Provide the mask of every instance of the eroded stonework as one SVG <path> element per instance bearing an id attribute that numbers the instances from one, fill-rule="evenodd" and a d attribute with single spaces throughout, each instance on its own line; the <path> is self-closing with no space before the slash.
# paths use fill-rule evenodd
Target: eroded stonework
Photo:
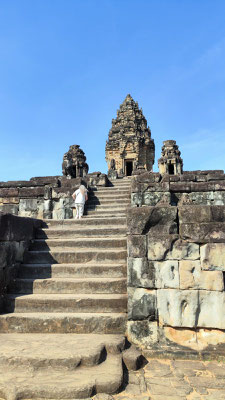
<path id="1" fill-rule="evenodd" d="M 163 142 L 162 152 L 161 157 L 158 161 L 159 171 L 162 174 L 178 175 L 183 173 L 183 161 L 179 154 L 181 154 L 176 143 L 176 141 L 172 140 L 168 140 Z"/>
<path id="2" fill-rule="evenodd" d="M 109 171 L 115 171 L 120 175 L 125 175 L 127 176 L 132 175 L 133 170 L 140 168 L 151 172 L 154 161 L 155 153 L 155 148 L 153 139 L 151 139 L 151 132 L 146 120 L 142 113 L 142 109 L 139 109 L 138 103 L 134 101 L 132 97 L 128 94 L 117 112 L 117 118 L 112 120 L 112 127 L 109 133 L 109 137 L 106 143 L 106 159 Z"/>
<path id="3" fill-rule="evenodd" d="M 79 145 L 72 145 L 69 147 L 69 151 L 64 154 L 63 158 L 62 169 L 63 175 L 67 177 L 68 179 L 80 177 L 84 177 L 87 175 L 89 168 L 87 163 L 86 162 L 86 157 L 83 151 L 80 147 Z"/>

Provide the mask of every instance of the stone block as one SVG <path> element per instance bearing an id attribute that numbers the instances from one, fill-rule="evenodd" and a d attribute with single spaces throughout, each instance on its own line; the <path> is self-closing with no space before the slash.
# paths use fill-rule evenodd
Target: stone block
<path id="1" fill-rule="evenodd" d="M 128 257 L 145 257 L 147 253 L 147 242 L 146 235 L 128 235 L 127 239 L 128 253 Z"/>
<path id="2" fill-rule="evenodd" d="M 47 200 L 51 199 L 52 197 L 52 188 L 49 186 L 45 186 L 44 191 L 44 199 Z"/>
<path id="3" fill-rule="evenodd" d="M 65 219 L 65 209 L 63 208 L 59 209 L 54 209 L 52 213 L 53 220 L 54 219 L 58 219 L 60 220 Z"/>
<path id="4" fill-rule="evenodd" d="M 150 234 L 148 237 L 148 259 L 151 260 L 161 260 L 165 259 L 166 255 L 170 250 L 172 246 L 172 243 L 178 239 L 178 235 L 166 235 L 159 237 L 154 237 Z"/>
<path id="5" fill-rule="evenodd" d="M 158 325 L 156 321 L 153 321 L 144 320 L 140 321 L 128 321 L 127 324 L 127 335 L 129 342 L 133 343 L 144 349 L 151 349 L 153 345 L 157 343 L 158 341 Z"/>
<path id="6" fill-rule="evenodd" d="M 8 213 L 16 215 L 18 215 L 18 209 L 19 209 L 18 205 L 12 204 L 14 205 L 10 204 L 3 204 L 5 205 L 0 205 L 0 212 L 4 213 Z"/>
<path id="7" fill-rule="evenodd" d="M 150 191 L 143 193 L 142 200 L 142 204 L 145 205 L 150 206 L 154 206 L 158 204 L 158 203 L 162 203 L 162 202 L 170 206 L 171 198 L 170 192 L 148 192 Z"/>
<path id="8" fill-rule="evenodd" d="M 187 327 L 192 328 L 196 327 L 199 303 L 198 300 L 198 291 L 194 290 L 187 290 L 165 289 L 158 289 L 157 292 L 157 299 L 159 322 L 162 326 L 167 325 L 174 327 Z"/>
<path id="9" fill-rule="evenodd" d="M 156 318 L 156 292 L 155 290 L 151 290 L 140 288 L 135 289 L 133 288 L 128 288 L 128 319 L 131 320 L 144 320 L 142 319 L 155 320 Z"/>
<path id="10" fill-rule="evenodd" d="M 188 223 L 183 224 L 183 223 L 179 225 L 179 230 L 181 239 L 186 240 L 191 242 L 206 243 L 210 241 L 215 242 L 224 241 L 225 239 L 225 223 L 219 223 L 209 222 L 211 223 L 206 223 L 186 224 Z"/>
<path id="11" fill-rule="evenodd" d="M 141 207 L 142 205 L 142 194 L 140 193 L 131 193 L 131 204 L 132 206 Z"/>
<path id="12" fill-rule="evenodd" d="M 33 238 L 34 228 L 37 228 L 41 226 L 41 221 L 27 218 L 23 218 L 9 214 L 0 214 L 0 240 L 3 241 L 15 241 L 28 240 L 32 238 Z"/>
<path id="13" fill-rule="evenodd" d="M 214 204 L 214 192 L 212 191 L 210 192 L 195 192 L 189 193 L 189 197 L 190 201 L 193 205 L 209 205 Z"/>
<path id="14" fill-rule="evenodd" d="M 19 210 L 20 214 L 24 212 L 31 211 L 32 211 L 36 212 L 37 210 L 38 203 L 37 199 L 20 199 L 19 208 Z"/>
<path id="15" fill-rule="evenodd" d="M 223 275 L 221 271 L 201 271 L 201 264 L 199 260 L 195 261 L 191 260 L 183 260 L 179 262 L 180 285 L 180 289 L 201 289 L 213 291 L 223 291 L 224 289 Z"/>
<path id="16" fill-rule="evenodd" d="M 185 193 L 183 192 L 190 193 L 192 191 L 191 188 L 191 183 L 189 182 L 170 182 L 170 191 L 173 192 L 180 192 Z"/>
<path id="17" fill-rule="evenodd" d="M 19 196 L 22 198 L 32 198 L 43 197 L 44 195 L 45 188 L 42 186 L 40 187 L 22 188 L 19 189 Z"/>
<path id="18" fill-rule="evenodd" d="M 178 241 L 173 242 L 171 251 L 169 251 L 166 255 L 166 259 L 176 260 L 187 259 L 194 260 L 199 259 L 200 255 L 199 244 L 189 242 L 185 242 L 181 240 L 176 240 Z"/>
<path id="19" fill-rule="evenodd" d="M 19 193 L 17 188 L 0 188 L 0 197 L 18 197 L 18 193 Z"/>
<path id="20" fill-rule="evenodd" d="M 201 267 L 203 270 L 216 271 L 225 271 L 225 243 L 208 243 L 208 244 L 201 246 L 200 250 L 201 260 Z"/>
<path id="21" fill-rule="evenodd" d="M 126 366 L 129 371 L 131 370 L 135 371 L 140 368 L 140 367 L 142 363 L 142 354 L 139 349 L 138 351 L 133 344 L 131 347 L 125 350 L 122 354 L 123 360 Z"/>
<path id="22" fill-rule="evenodd" d="M 205 291 L 199 290 L 199 311 L 197 321 L 197 326 L 204 328 L 208 328 L 225 329 L 225 292 L 209 291 Z"/>
<path id="23" fill-rule="evenodd" d="M 224 207 L 225 203 L 225 192 L 223 191 L 219 191 L 221 192 L 214 192 L 213 195 L 213 204 L 214 206 L 218 205 L 219 206 L 223 205 Z"/>
<path id="24" fill-rule="evenodd" d="M 210 206 L 190 205 L 192 206 L 189 205 L 185 206 L 179 206 L 178 211 L 179 223 L 194 223 L 211 222 L 212 218 L 211 212 L 211 208 Z"/>
<path id="25" fill-rule="evenodd" d="M 128 286 L 133 287 L 135 287 L 154 288 L 155 284 L 154 271 L 154 267 L 151 262 L 150 262 L 145 258 L 128 258 Z"/>
<path id="26" fill-rule="evenodd" d="M 0 197 L 0 202 L 1 206 L 3 204 L 18 204 L 19 202 L 19 198 L 17 197 Z"/>
<path id="27" fill-rule="evenodd" d="M 177 234 L 177 208 L 169 206 L 167 207 L 147 207 L 133 208 L 129 208 L 127 212 L 127 216 L 128 232 L 131 234 L 146 234 L 149 232 L 153 237 L 157 235 L 161 236 L 167 234 Z"/>
<path id="28" fill-rule="evenodd" d="M 52 200 L 44 200 L 44 205 L 43 203 L 44 211 L 47 212 L 52 211 Z"/>
<path id="29" fill-rule="evenodd" d="M 157 289 L 168 288 L 172 288 L 179 289 L 179 276 L 178 261 L 174 260 L 169 260 L 167 261 L 158 262 L 156 261 L 154 262 L 155 274 L 155 286 Z"/>

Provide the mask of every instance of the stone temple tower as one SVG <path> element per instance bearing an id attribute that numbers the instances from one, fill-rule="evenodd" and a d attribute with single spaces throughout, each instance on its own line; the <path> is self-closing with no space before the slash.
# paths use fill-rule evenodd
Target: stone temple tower
<path id="1" fill-rule="evenodd" d="M 133 170 L 138 167 L 146 169 L 147 171 L 151 171 L 154 162 L 155 154 L 155 149 L 154 140 L 151 139 L 151 132 L 146 120 L 142 113 L 142 109 L 139 109 L 138 103 L 134 101 L 130 94 L 128 94 L 117 112 L 117 118 L 112 120 L 112 127 L 109 133 L 108 141 L 106 143 L 106 159 L 109 171 L 114 170 L 120 175 L 130 176 Z"/>
<path id="2" fill-rule="evenodd" d="M 159 170 L 160 174 L 163 174 L 178 175 L 183 173 L 183 161 L 179 154 L 181 154 L 179 150 L 178 145 L 176 145 L 176 141 L 172 140 L 168 140 L 163 142 L 161 157 L 158 161 Z"/>

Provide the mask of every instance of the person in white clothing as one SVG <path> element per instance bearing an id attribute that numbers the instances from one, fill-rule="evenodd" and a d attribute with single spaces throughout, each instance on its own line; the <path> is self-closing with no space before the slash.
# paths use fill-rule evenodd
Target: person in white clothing
<path id="1" fill-rule="evenodd" d="M 84 209 L 84 205 L 88 198 L 87 194 L 87 190 L 84 185 L 81 185 L 73 194 L 72 196 L 75 201 L 76 213 L 76 219 L 81 219 L 83 215 Z"/>

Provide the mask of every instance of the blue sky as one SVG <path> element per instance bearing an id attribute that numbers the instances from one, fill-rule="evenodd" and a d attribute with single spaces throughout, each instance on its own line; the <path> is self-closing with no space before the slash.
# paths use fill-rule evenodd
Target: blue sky
<path id="1" fill-rule="evenodd" d="M 90 170 L 106 172 L 105 145 L 112 118 L 116 117 L 116 111 L 128 93 L 139 103 L 151 129 L 156 146 L 156 162 L 153 170 L 157 172 L 157 164 L 163 140 L 175 139 L 180 148 L 185 170 L 204 169 L 225 169 L 225 1 L 211 0 L 38 0 L 0 0 L 0 180 L 29 179 L 33 176 L 60 175 L 63 155 L 71 144 L 79 144 L 86 154 Z"/>

